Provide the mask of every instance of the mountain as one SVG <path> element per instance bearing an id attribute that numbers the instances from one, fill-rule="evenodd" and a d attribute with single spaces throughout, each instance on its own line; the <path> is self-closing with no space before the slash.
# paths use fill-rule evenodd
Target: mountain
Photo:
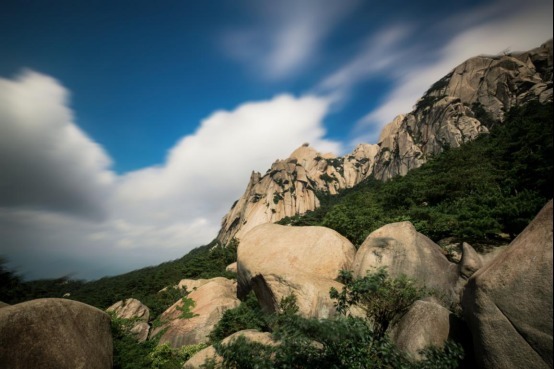
<path id="1" fill-rule="evenodd" d="M 226 244 L 234 237 L 239 237 L 256 226 L 262 224 L 276 222 L 284 218 L 314 210 L 320 206 L 317 193 L 324 193 L 335 194 L 344 189 L 353 187 L 369 176 L 372 172 L 374 158 L 378 151 L 378 145 L 361 144 L 350 154 L 343 157 L 336 157 L 331 154 L 321 154 L 306 143 L 294 151 L 287 159 L 274 162 L 271 167 L 263 176 L 257 172 L 253 172 L 244 194 L 233 206 L 229 213 L 224 217 L 218 239 L 221 243 Z"/>
<path id="2" fill-rule="evenodd" d="M 371 176 L 380 180 L 387 180 L 421 166 L 430 158 L 448 148 L 458 147 L 483 133 L 487 133 L 496 124 L 503 122 L 506 114 L 511 108 L 533 101 L 546 102 L 552 101 L 552 39 L 539 47 L 526 52 L 492 56 L 478 56 L 465 61 L 429 88 L 410 113 L 398 116 L 383 128 L 377 145 L 361 144 L 351 153 L 343 157 L 336 157 L 331 154 L 323 154 L 306 144 L 294 151 L 287 159 L 276 161 L 264 175 L 253 172 L 244 194 L 237 200 L 223 220 L 217 240 L 223 244 L 229 243 L 233 237 L 239 238 L 257 225 L 276 222 L 284 218 L 312 211 L 320 207 L 320 194 L 336 194 L 342 190 L 353 187 Z"/>

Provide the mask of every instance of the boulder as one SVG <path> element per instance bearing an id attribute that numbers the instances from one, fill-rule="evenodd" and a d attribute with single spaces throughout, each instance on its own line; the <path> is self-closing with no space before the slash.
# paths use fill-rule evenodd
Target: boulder
<path id="1" fill-rule="evenodd" d="M 417 360 L 423 359 L 420 351 L 428 346 L 443 347 L 450 334 L 450 318 L 451 312 L 437 303 L 430 301 L 417 300 L 395 326 L 391 328 L 390 337 L 397 347 L 408 354 L 413 358 Z"/>
<path id="2" fill-rule="evenodd" d="M 222 342 L 223 345 L 227 345 L 231 343 L 236 339 L 241 336 L 252 342 L 257 342 L 264 345 L 273 346 L 277 344 L 272 338 L 270 333 L 257 331 L 252 329 L 247 329 L 235 333 L 226 338 Z M 188 360 L 184 365 L 183 369 L 200 369 L 207 359 L 213 359 L 217 363 L 222 363 L 222 358 L 217 353 L 213 346 L 210 346 L 200 351 Z"/>
<path id="3" fill-rule="evenodd" d="M 0 309 L 6 307 L 10 306 L 10 305 L 1 301 L 0 302 Z"/>
<path id="4" fill-rule="evenodd" d="M 150 312 L 147 306 L 143 304 L 138 300 L 131 298 L 124 300 L 120 300 L 105 310 L 108 312 L 113 312 L 115 316 L 121 319 L 125 319 L 133 321 L 128 331 L 140 342 L 144 342 L 148 337 L 150 327 L 148 323 L 150 316 Z"/>
<path id="5" fill-rule="evenodd" d="M 300 314 L 307 317 L 326 318 L 334 314 L 335 310 L 333 302 L 328 295 L 331 287 L 341 290 L 343 285 L 335 281 L 341 269 L 349 269 L 354 258 L 355 248 L 348 240 L 333 230 L 322 227 L 294 227 L 271 224 L 264 224 L 255 228 L 244 236 L 238 248 L 238 296 L 242 299 L 253 289 L 262 307 L 267 311 L 276 311 L 281 299 L 292 294 L 296 296 Z"/>
<path id="6" fill-rule="evenodd" d="M 185 298 L 181 299 L 165 311 L 160 318 L 161 326 L 152 329 L 150 336 L 151 338 L 161 334 L 159 344 L 168 343 L 172 348 L 177 348 L 182 346 L 208 342 L 208 335 L 219 321 L 226 310 L 237 307 L 240 302 L 236 297 L 236 282 L 222 277 L 211 279 L 193 291 Z"/>
<path id="7" fill-rule="evenodd" d="M 490 263 L 475 273 L 469 280 L 464 293 L 462 302 L 465 316 L 472 332 L 477 363 L 482 368 L 553 368 L 553 250 L 552 201 L 550 201 L 518 237 Z"/>
<path id="8" fill-rule="evenodd" d="M 34 300 L 6 307 L 0 309 L 0 367 L 8 369 L 73 369 L 77 368 L 98 369 L 111 369 L 113 360 L 112 347 L 112 340 L 109 315 L 99 309 L 76 301 L 65 299 L 48 298 Z"/>
<path id="9" fill-rule="evenodd" d="M 478 270 L 483 266 L 483 261 L 479 254 L 474 250 L 472 246 L 464 242 L 462 245 L 462 256 L 459 265 L 459 272 L 462 277 L 466 279 L 470 277 Z"/>
<path id="10" fill-rule="evenodd" d="M 237 273 L 237 262 L 235 262 L 230 264 L 226 267 L 226 271 L 234 273 Z"/>
<path id="11" fill-rule="evenodd" d="M 180 289 L 185 289 L 189 292 L 191 292 L 197 289 L 210 281 L 209 279 L 183 279 L 178 283 L 177 288 Z"/>
<path id="12" fill-rule="evenodd" d="M 366 239 L 357 252 L 352 267 L 354 277 L 363 277 L 369 272 L 385 267 L 391 277 L 397 277 L 403 274 L 414 280 L 420 285 L 437 291 L 448 303 L 457 301 L 457 295 L 455 289 L 459 276 L 457 265 L 449 262 L 438 245 L 425 236 L 417 232 L 413 225 L 409 222 L 400 222 L 386 225 L 371 233 Z"/>

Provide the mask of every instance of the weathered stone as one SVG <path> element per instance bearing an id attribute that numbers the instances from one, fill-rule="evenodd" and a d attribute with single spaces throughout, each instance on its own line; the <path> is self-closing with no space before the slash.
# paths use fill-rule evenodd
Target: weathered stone
<path id="1" fill-rule="evenodd" d="M 379 141 L 379 152 L 375 157 L 373 173 L 376 178 L 386 180 L 398 175 L 405 175 L 409 170 L 421 166 L 430 157 L 439 153 L 446 147 L 457 147 L 466 142 L 475 139 L 480 133 L 487 133 L 489 128 L 482 116 L 478 114 L 481 109 L 494 121 L 503 122 L 505 113 L 511 108 L 531 100 L 538 100 L 544 103 L 552 100 L 552 39 L 540 47 L 524 53 L 518 53 L 496 56 L 480 56 L 472 58 L 459 65 L 450 73 L 432 86 L 418 102 L 412 112 L 397 117 L 383 129 Z"/>
<path id="2" fill-rule="evenodd" d="M 333 230 L 322 227 L 295 227 L 266 224 L 257 227 L 244 236 L 238 247 L 238 294 L 242 299 L 250 290 L 254 291 L 262 307 L 268 311 L 276 311 L 282 298 L 292 294 L 296 296 L 300 314 L 310 317 L 327 318 L 335 313 L 334 305 L 329 296 L 329 291 L 332 286 L 341 291 L 342 285 L 335 281 L 341 269 L 349 269 L 355 254 L 355 248 L 348 240 Z"/>
<path id="3" fill-rule="evenodd" d="M 234 273 L 237 273 L 237 262 L 233 262 L 235 263 L 232 263 L 226 267 L 226 271 Z"/>
<path id="4" fill-rule="evenodd" d="M 283 218 L 305 213 L 319 207 L 319 200 L 316 195 L 318 191 L 334 194 L 343 189 L 352 187 L 366 178 L 372 173 L 373 159 L 378 149 L 378 145 L 361 144 L 350 154 L 344 157 L 335 157 L 331 154 L 322 154 L 305 144 L 293 152 L 288 159 L 275 161 L 265 175 L 253 172 L 245 192 L 224 218 L 218 240 L 225 245 L 229 243 L 233 237 L 239 238 L 258 225 L 277 222 Z"/>
<path id="5" fill-rule="evenodd" d="M 96 308 L 73 300 L 48 298 L 34 300 L 10 306 L 0 309 L 0 367 L 8 369 L 73 369 L 77 368 L 98 369 L 111 369 L 113 360 L 112 351 L 112 340 L 109 315 Z"/>
<path id="6" fill-rule="evenodd" d="M 417 360 L 424 359 L 419 352 L 428 346 L 443 347 L 450 334 L 450 318 L 451 312 L 442 306 L 434 302 L 418 300 L 412 305 L 408 311 L 395 326 L 391 329 L 390 336 L 392 340 L 398 348 L 407 353 L 413 358 Z"/>
<path id="7" fill-rule="evenodd" d="M 159 341 L 160 344 L 168 343 L 172 347 L 177 348 L 182 346 L 208 342 L 208 338 L 209 334 L 221 318 L 224 312 L 229 309 L 237 307 L 240 302 L 236 297 L 236 282 L 222 277 L 217 277 L 210 280 L 188 294 L 187 299 L 193 300 L 193 305 L 189 307 L 189 311 L 183 311 L 185 305 L 183 299 L 178 301 L 164 312 L 160 318 L 161 326 L 151 329 L 150 338 L 155 337 L 158 333 L 163 332 Z"/>
<path id="8" fill-rule="evenodd" d="M 411 222 L 400 222 L 386 225 L 371 233 L 366 239 L 357 252 L 352 267 L 354 277 L 364 277 L 368 271 L 372 272 L 384 266 L 391 277 L 404 275 L 416 281 L 421 286 L 436 290 L 448 301 L 453 302 L 457 301 L 455 287 L 459 274 L 456 265 L 448 261 L 438 245 L 425 236 L 417 232 Z"/>
<path id="9" fill-rule="evenodd" d="M 464 242 L 462 245 L 462 257 L 459 264 L 460 275 L 466 278 L 466 279 L 470 277 L 478 270 L 483 266 L 482 260 L 477 252 L 473 248 L 472 246 Z"/>
<path id="10" fill-rule="evenodd" d="M 117 302 L 105 310 L 108 312 L 113 312 L 118 318 L 131 320 L 134 322 L 129 329 L 129 332 L 140 342 L 144 342 L 148 337 L 150 327 L 148 323 L 150 316 L 150 312 L 147 306 L 143 304 L 138 300 L 132 298 L 123 300 Z"/>
<path id="11" fill-rule="evenodd" d="M 247 340 L 253 342 L 257 342 L 267 346 L 275 346 L 277 343 L 272 338 L 270 333 L 257 331 L 252 329 L 247 329 L 235 333 L 226 338 L 222 342 L 223 345 L 227 345 L 231 343 L 239 337 L 243 337 Z M 217 363 L 221 364 L 222 358 L 217 353 L 213 346 L 209 346 L 196 354 L 187 361 L 184 365 L 183 369 L 200 369 L 205 362 L 209 359 L 213 359 Z"/>
<path id="12" fill-rule="evenodd" d="M 109 312 L 114 312 L 117 317 L 123 319 L 134 319 L 146 322 L 149 322 L 150 312 L 147 306 L 143 304 L 138 300 L 133 298 L 130 298 L 125 300 L 121 300 L 115 303 L 105 310 Z"/>
<path id="13" fill-rule="evenodd" d="M 487 265 L 476 272 L 469 280 L 463 296 L 464 315 L 469 324 L 473 336 L 476 358 L 481 368 L 553 368 L 553 362 L 553 263 L 553 231 L 552 200 L 540 212 L 526 229 L 501 253 Z"/>
<path id="14" fill-rule="evenodd" d="M 196 290 L 202 286 L 210 281 L 209 279 L 183 279 L 178 283 L 177 288 L 180 289 L 186 289 L 186 291 L 191 292 Z"/>

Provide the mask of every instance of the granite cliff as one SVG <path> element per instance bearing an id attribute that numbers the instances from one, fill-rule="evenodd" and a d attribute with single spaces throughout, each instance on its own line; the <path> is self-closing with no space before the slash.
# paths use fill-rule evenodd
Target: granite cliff
<path id="1" fill-rule="evenodd" d="M 419 167 L 431 157 L 447 148 L 456 147 L 475 138 L 482 133 L 488 133 L 493 124 L 501 124 L 507 111 L 511 108 L 533 100 L 543 102 L 552 101 L 552 39 L 539 47 L 526 52 L 489 56 L 478 56 L 465 61 L 429 88 L 410 113 L 398 116 L 383 128 L 377 144 L 361 144 L 351 153 L 342 157 L 320 153 L 306 143 L 296 150 L 286 159 L 276 161 L 264 175 L 253 171 L 245 192 L 223 219 L 222 226 L 217 238 L 224 246 L 234 237 L 239 238 L 257 225 L 276 222 L 286 217 L 305 213 L 319 207 L 318 193 L 335 194 L 344 189 L 353 187 L 371 175 L 380 180 L 386 180 L 398 175 L 405 175 L 409 170 Z"/>

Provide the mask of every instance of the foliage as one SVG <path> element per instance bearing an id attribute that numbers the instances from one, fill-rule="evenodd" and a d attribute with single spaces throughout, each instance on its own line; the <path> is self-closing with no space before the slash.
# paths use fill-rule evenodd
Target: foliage
<path id="1" fill-rule="evenodd" d="M 433 348 L 428 349 L 426 359 L 421 362 L 412 362 L 403 354 L 386 338 L 377 338 L 363 319 L 349 317 L 342 317 L 332 320 L 305 319 L 297 315 L 291 315 L 282 321 L 283 325 L 274 334 L 275 338 L 280 340 L 277 346 L 269 346 L 249 341 L 241 336 L 227 345 L 217 344 L 216 349 L 223 358 L 223 362 L 218 364 L 213 360 L 207 362 L 203 367 L 210 369 L 218 368 L 237 369 L 241 368 L 274 369 L 296 368 L 343 369 L 369 368 L 404 369 L 457 368 L 463 356 L 459 345 L 448 343 L 444 350 Z"/>
<path id="2" fill-rule="evenodd" d="M 237 308 L 226 310 L 221 318 L 210 334 L 210 340 L 213 342 L 217 342 L 234 333 L 246 329 L 251 329 L 268 330 L 268 324 L 255 296 L 252 291 L 242 303 Z"/>
<path id="3" fill-rule="evenodd" d="M 209 369 L 221 368 L 238 369 L 246 368 L 269 369 L 310 368 L 333 369 L 371 368 L 440 369 L 457 368 L 463 357 L 461 346 L 449 342 L 444 349 L 429 348 L 424 351 L 425 360 L 418 362 L 412 362 L 391 343 L 386 336 L 376 333 L 370 320 L 342 315 L 334 319 L 309 319 L 299 316 L 295 295 L 292 294 L 282 299 L 275 314 L 266 316 L 265 321 L 269 323 L 268 327 L 278 344 L 271 346 L 249 341 L 242 336 L 225 345 L 218 342 L 214 346 L 223 360 L 220 364 L 213 360 L 208 360 L 203 367 Z M 380 305 L 383 309 L 395 304 L 392 309 L 400 315 L 422 291 L 416 289 L 405 278 L 389 279 L 383 269 L 361 280 L 354 280 L 349 273 L 343 271 L 342 276 L 347 285 L 348 294 L 335 293 L 345 311 L 351 303 Z M 367 316 L 373 318 L 373 314 L 381 314 L 381 309 L 368 309 Z M 389 322 L 395 319 L 388 316 Z"/>
<path id="4" fill-rule="evenodd" d="M 138 343 L 135 338 L 128 333 L 130 323 L 128 320 L 117 318 L 112 314 L 111 324 L 113 343 L 113 369 L 140 369 L 149 368 L 151 364 L 151 361 L 149 357 L 150 352 L 155 348 L 156 344 L 155 340 L 148 340 L 142 343 Z"/>
<path id="5" fill-rule="evenodd" d="M 195 302 L 193 299 L 186 297 L 182 297 L 181 302 L 182 300 L 182 305 L 176 308 L 181 312 L 181 313 L 179 317 L 181 319 L 189 319 L 199 315 L 193 313 L 192 310 L 195 306 Z"/>
<path id="6" fill-rule="evenodd" d="M 415 287 L 414 282 L 403 276 L 396 278 L 389 278 L 385 268 L 381 268 L 373 273 L 368 273 L 365 277 L 354 279 L 350 271 L 341 271 L 339 279 L 345 285 L 340 293 L 332 287 L 330 294 L 332 298 L 337 300 L 336 307 L 340 314 L 347 315 L 351 307 L 356 306 L 364 311 L 367 322 L 371 324 L 376 338 L 383 338 L 389 326 L 397 322 L 407 311 L 412 304 L 426 294 L 425 289 Z"/>

